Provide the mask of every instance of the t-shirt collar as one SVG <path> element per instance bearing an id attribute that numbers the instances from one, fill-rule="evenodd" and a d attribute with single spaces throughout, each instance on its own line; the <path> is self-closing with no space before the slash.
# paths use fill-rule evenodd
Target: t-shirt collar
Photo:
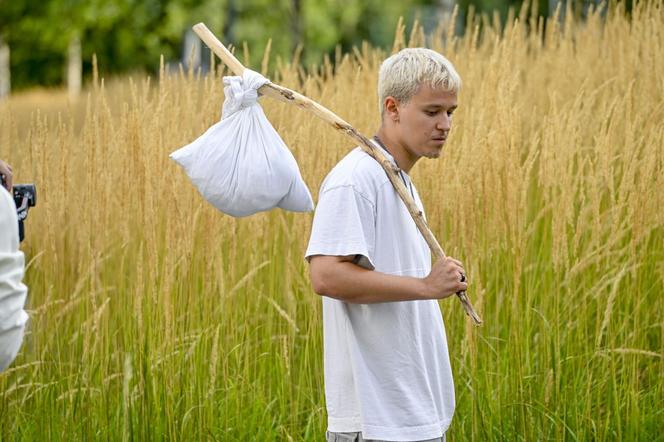
<path id="1" fill-rule="evenodd" d="M 398 168 L 400 172 L 405 175 L 410 179 L 409 175 L 404 170 L 399 167 L 391 153 L 387 149 L 380 139 L 376 136 L 371 138 L 371 140 L 375 146 L 380 149 L 380 150 L 392 164 Z"/>

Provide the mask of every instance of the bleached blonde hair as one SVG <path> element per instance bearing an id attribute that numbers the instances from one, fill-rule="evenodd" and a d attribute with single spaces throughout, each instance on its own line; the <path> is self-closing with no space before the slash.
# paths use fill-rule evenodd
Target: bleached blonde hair
<path id="1" fill-rule="evenodd" d="M 401 103 L 406 103 L 418 92 L 420 85 L 425 84 L 436 89 L 441 88 L 447 91 L 457 93 L 461 87 L 461 79 L 451 62 L 438 52 L 425 48 L 406 48 L 387 58 L 382 64 L 379 71 L 378 85 L 379 107 L 382 116 L 384 112 L 384 103 L 386 98 L 391 96 Z"/>

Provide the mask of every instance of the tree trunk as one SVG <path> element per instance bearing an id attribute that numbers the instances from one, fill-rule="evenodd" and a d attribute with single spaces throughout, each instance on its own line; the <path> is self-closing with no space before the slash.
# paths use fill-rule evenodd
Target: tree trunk
<path id="1" fill-rule="evenodd" d="M 438 12 L 437 10 L 438 25 L 443 27 L 447 32 L 443 36 L 453 36 L 463 32 L 463 29 L 457 29 L 457 23 L 452 22 L 454 10 L 457 4 L 457 0 L 438 0 Z M 456 17 L 458 22 L 459 17 Z"/>
<path id="2" fill-rule="evenodd" d="M 223 37 L 226 44 L 234 44 L 234 34 L 233 30 L 234 22 L 236 19 L 237 14 L 237 10 L 234 0 L 228 0 L 226 11 L 226 19 L 224 23 L 223 32 Z"/>
<path id="3" fill-rule="evenodd" d="M 81 40 L 78 34 L 74 34 L 69 42 L 67 62 L 67 85 L 69 98 L 73 100 L 77 99 L 81 92 L 82 78 Z"/>
<path id="4" fill-rule="evenodd" d="M 9 96 L 11 88 L 11 81 L 10 58 L 10 50 L 9 46 L 1 36 L 0 38 L 0 101 L 4 99 Z"/>
<path id="5" fill-rule="evenodd" d="M 202 46 L 201 41 L 191 29 L 188 29 L 185 33 L 184 42 L 184 46 L 182 63 L 186 70 L 192 70 L 194 73 L 201 65 L 201 54 Z"/>
<path id="6" fill-rule="evenodd" d="M 302 14 L 302 5 L 300 0 L 292 0 L 291 5 L 291 25 L 292 51 L 294 51 L 299 45 L 303 43 L 302 34 L 301 16 Z"/>

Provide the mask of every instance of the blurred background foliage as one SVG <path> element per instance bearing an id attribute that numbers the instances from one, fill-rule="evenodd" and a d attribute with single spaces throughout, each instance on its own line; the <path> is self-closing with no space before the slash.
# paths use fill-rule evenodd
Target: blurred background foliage
<path id="1" fill-rule="evenodd" d="M 37 85 L 54 86 L 65 84 L 73 64 L 79 66 L 84 80 L 92 73 L 92 58 L 95 53 L 100 71 L 104 75 L 135 71 L 157 71 L 161 54 L 172 67 L 187 61 L 185 46 L 194 42 L 185 38 L 186 31 L 195 23 L 203 21 L 226 43 L 242 49 L 245 43 L 250 50 L 250 65 L 255 68 L 259 65 L 267 42 L 271 39 L 272 63 L 278 56 L 290 61 L 299 46 L 301 51 L 299 60 L 305 67 L 320 63 L 325 54 L 333 54 L 338 46 L 345 52 L 366 41 L 377 47 L 391 46 L 399 16 L 411 27 L 416 18 L 430 32 L 458 6 L 458 15 L 454 25 L 456 34 L 461 34 L 468 14 L 487 12 L 498 15 L 504 21 L 510 8 L 520 8 L 521 0 L 186 0 L 0 0 L 0 50 L 6 53 L 4 75 L 11 78 L 11 90 L 18 90 Z M 551 16 L 558 4 L 565 5 L 566 0 L 532 0 L 532 5 L 540 16 Z M 577 0 L 575 4 L 581 12 L 584 6 L 598 0 Z M 3 76 L 3 58 L 0 54 L 0 76 Z M 628 12 L 631 8 L 631 0 L 623 3 Z"/>

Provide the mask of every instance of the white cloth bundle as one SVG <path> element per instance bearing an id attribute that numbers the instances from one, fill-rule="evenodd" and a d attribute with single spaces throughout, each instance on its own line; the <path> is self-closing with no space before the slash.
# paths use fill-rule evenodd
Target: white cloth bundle
<path id="1" fill-rule="evenodd" d="M 171 154 L 170 158 L 180 164 L 204 198 L 224 213 L 237 217 L 245 216 L 277 207 L 287 210 L 301 212 L 313 210 L 313 201 L 310 193 L 302 178 L 295 158 L 268 120 L 257 101 L 258 96 L 257 89 L 270 81 L 256 72 L 246 69 L 242 77 L 223 77 L 225 100 L 223 106 L 222 119 L 211 127 L 199 138 Z"/>

